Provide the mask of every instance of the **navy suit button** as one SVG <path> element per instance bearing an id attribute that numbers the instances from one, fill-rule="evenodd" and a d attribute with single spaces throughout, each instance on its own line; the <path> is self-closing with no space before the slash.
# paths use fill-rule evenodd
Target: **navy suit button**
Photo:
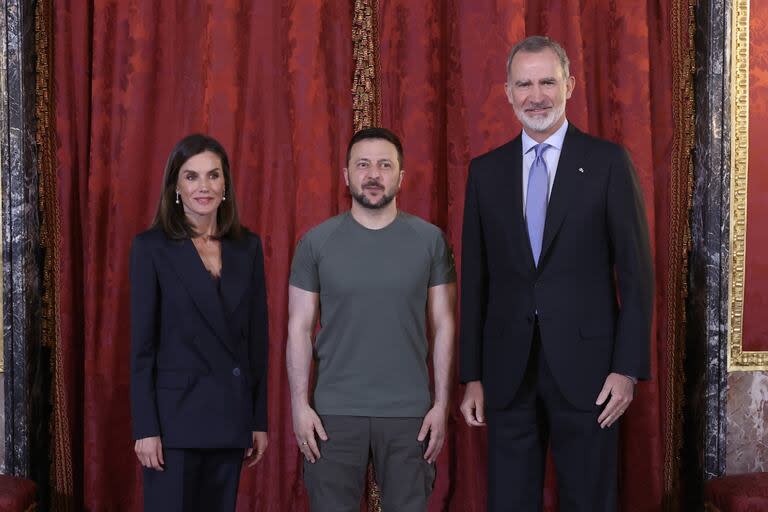
<path id="1" fill-rule="evenodd" d="M 241 372 L 240 370 L 241 369 L 237 367 L 232 370 L 232 374 L 237 377 L 239 377 Z"/>

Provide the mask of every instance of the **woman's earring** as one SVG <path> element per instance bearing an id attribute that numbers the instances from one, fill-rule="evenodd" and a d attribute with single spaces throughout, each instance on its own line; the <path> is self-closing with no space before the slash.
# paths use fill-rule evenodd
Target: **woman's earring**
<path id="1" fill-rule="evenodd" d="M 226 199 L 226 194 L 225 196 L 226 191 L 224 190 L 223 189 L 222 196 L 222 201 L 225 201 Z"/>
<path id="2" fill-rule="evenodd" d="M 176 191 L 176 204 L 180 204 L 180 195 L 178 191 Z"/>

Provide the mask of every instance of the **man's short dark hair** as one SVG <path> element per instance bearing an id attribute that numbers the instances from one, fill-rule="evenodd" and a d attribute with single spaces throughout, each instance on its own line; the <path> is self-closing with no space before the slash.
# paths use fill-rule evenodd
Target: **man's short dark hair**
<path id="1" fill-rule="evenodd" d="M 552 50 L 557 56 L 560 62 L 565 80 L 570 76 L 569 65 L 569 60 L 565 51 L 561 45 L 548 37 L 544 36 L 534 35 L 526 38 L 515 44 L 510 51 L 507 61 L 506 71 L 508 80 L 509 78 L 510 69 L 513 58 L 518 52 L 537 53 L 547 49 Z"/>
<path id="2" fill-rule="evenodd" d="M 351 137 L 347 150 L 346 160 L 348 167 L 350 159 L 352 147 L 358 142 L 369 139 L 376 139 L 385 140 L 393 144 L 397 150 L 399 169 L 403 168 L 404 157 L 402 145 L 400 139 L 391 131 L 385 128 L 379 127 L 371 127 L 359 130 Z"/>

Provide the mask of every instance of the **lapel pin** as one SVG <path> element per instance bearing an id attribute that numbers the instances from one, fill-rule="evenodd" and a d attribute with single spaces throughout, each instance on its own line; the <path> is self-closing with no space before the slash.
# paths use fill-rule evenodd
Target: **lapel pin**
<path id="1" fill-rule="evenodd" d="M 578 170 L 580 173 L 584 173 L 585 172 L 583 168 L 581 167 L 579 167 Z"/>

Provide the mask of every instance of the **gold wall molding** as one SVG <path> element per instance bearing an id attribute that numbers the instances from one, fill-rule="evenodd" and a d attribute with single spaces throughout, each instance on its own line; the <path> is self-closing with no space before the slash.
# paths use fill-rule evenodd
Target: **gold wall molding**
<path id="1" fill-rule="evenodd" d="M 743 319 L 747 222 L 749 151 L 749 43 L 750 0 L 733 0 L 732 10 L 731 73 L 730 95 L 731 117 L 730 227 L 729 274 L 728 351 L 727 364 L 728 371 L 745 371 L 768 370 L 768 351 L 746 351 L 742 349 L 743 333 Z"/>

